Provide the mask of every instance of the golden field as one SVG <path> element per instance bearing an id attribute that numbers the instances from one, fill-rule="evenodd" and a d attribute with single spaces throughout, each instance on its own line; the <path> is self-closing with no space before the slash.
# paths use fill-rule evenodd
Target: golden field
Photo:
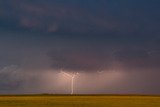
<path id="1" fill-rule="evenodd" d="M 21 95 L 17 96 L 0 96 L 0 107 L 160 107 L 160 96 L 133 96 L 131 95 L 125 96 L 117 95 L 119 96 L 113 95 L 102 95 L 104 96 L 97 95 L 89 96 L 85 95 L 77 96 L 57 95 L 59 96 L 49 95 Z"/>

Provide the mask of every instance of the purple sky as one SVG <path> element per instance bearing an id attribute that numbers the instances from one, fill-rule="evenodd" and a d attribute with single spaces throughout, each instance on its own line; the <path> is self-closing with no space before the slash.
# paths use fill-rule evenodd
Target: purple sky
<path id="1" fill-rule="evenodd" d="M 160 94 L 160 84 L 159 86 L 160 78 L 160 35 L 160 1 L 158 0 L 150 1 L 152 0 L 70 0 L 1 0 L 0 3 L 0 94 L 27 93 L 50 93 L 65 94 L 70 93 L 71 78 L 67 78 L 59 72 L 62 70 L 69 73 L 79 72 L 79 75 L 75 78 L 74 89 L 75 93 L 84 94 Z"/>

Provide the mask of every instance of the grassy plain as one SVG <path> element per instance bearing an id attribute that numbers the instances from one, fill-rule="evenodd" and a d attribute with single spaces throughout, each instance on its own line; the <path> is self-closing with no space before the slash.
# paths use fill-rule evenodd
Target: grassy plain
<path id="1" fill-rule="evenodd" d="M 85 95 L 77 96 L 71 96 L 61 95 L 56 96 L 52 95 L 19 95 L 15 96 L 0 96 L 0 107 L 160 107 L 160 96 L 134 96 L 130 95 L 126 96 L 122 96 L 118 95 L 119 96 L 113 95 L 100 95 L 94 96 L 96 95 L 90 96 Z"/>

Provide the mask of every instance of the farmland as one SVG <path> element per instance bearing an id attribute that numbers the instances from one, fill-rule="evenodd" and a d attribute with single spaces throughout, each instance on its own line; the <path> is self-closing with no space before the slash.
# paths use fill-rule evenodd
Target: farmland
<path id="1" fill-rule="evenodd" d="M 56 95 L 14 95 L 10 96 L 0 96 L 0 107 L 160 107 L 160 96 L 136 96 L 130 95 L 126 96 L 120 95 L 116 96 L 116 95 L 95 95 L 91 96 L 83 95 L 74 96 L 60 95 L 54 96 Z"/>

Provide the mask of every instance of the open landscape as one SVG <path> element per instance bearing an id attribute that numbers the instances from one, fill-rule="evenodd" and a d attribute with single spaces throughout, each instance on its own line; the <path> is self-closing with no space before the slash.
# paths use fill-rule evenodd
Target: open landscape
<path id="1" fill-rule="evenodd" d="M 91 96 L 87 95 L 79 95 L 75 96 L 63 95 L 56 95 L 58 96 L 52 95 L 20 95 L 16 96 L 0 96 L 0 107 L 160 107 L 160 96 L 141 96 L 125 95 L 127 96 L 120 95 L 116 96 L 116 95 L 95 95 Z"/>
<path id="2" fill-rule="evenodd" d="M 160 0 L 0 0 L 0 107 L 160 107 Z"/>

